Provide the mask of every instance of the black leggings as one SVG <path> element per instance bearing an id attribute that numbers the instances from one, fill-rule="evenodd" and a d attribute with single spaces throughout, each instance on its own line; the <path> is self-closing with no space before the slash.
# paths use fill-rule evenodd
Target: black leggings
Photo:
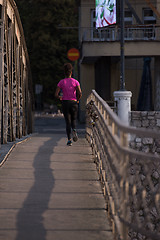
<path id="1" fill-rule="evenodd" d="M 68 139 L 69 141 L 71 138 L 71 128 L 74 129 L 76 128 L 76 122 L 78 110 L 78 105 L 76 101 L 67 100 L 63 100 L 62 103 L 62 109 L 64 116 L 66 124 L 66 131 Z"/>

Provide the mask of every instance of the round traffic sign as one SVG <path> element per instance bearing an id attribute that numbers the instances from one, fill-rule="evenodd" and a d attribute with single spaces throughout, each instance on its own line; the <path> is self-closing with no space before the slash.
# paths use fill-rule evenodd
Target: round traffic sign
<path id="1" fill-rule="evenodd" d="M 79 50 L 75 48 L 72 48 L 67 52 L 67 56 L 69 60 L 74 61 L 78 60 L 80 56 Z"/>

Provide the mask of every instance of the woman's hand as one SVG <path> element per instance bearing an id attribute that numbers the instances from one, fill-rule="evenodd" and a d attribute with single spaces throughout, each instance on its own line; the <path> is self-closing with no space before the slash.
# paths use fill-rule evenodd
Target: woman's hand
<path id="1" fill-rule="evenodd" d="M 59 95 L 61 89 L 57 86 L 55 93 L 55 97 L 60 100 L 62 100 L 62 96 L 59 96 Z"/>

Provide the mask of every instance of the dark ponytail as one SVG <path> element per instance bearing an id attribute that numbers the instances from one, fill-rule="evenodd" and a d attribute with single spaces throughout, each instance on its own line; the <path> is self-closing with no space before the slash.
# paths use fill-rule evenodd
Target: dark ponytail
<path id="1" fill-rule="evenodd" d="M 64 71 L 65 77 L 67 77 L 68 78 L 72 72 L 73 69 L 72 64 L 68 63 L 65 63 L 64 66 Z"/>

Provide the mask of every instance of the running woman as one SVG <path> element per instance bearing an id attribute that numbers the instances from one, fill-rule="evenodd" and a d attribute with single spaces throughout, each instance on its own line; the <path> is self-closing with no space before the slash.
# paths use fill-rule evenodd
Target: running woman
<path id="1" fill-rule="evenodd" d="M 72 78 L 72 71 L 73 69 L 72 64 L 68 63 L 67 63 L 65 64 L 64 65 L 64 72 L 65 78 L 61 80 L 60 81 L 57 85 L 56 91 L 55 93 L 55 97 L 61 100 L 62 100 L 62 110 L 64 115 L 66 126 L 66 130 L 68 141 L 67 140 L 67 145 L 70 146 L 72 145 L 72 141 L 71 134 L 72 132 L 73 137 L 73 141 L 77 142 L 78 138 L 76 130 L 76 122 L 78 110 L 78 104 L 80 99 L 82 95 L 82 93 L 79 82 L 76 79 Z M 63 96 L 60 96 L 59 94 L 61 90 L 63 94 Z"/>

